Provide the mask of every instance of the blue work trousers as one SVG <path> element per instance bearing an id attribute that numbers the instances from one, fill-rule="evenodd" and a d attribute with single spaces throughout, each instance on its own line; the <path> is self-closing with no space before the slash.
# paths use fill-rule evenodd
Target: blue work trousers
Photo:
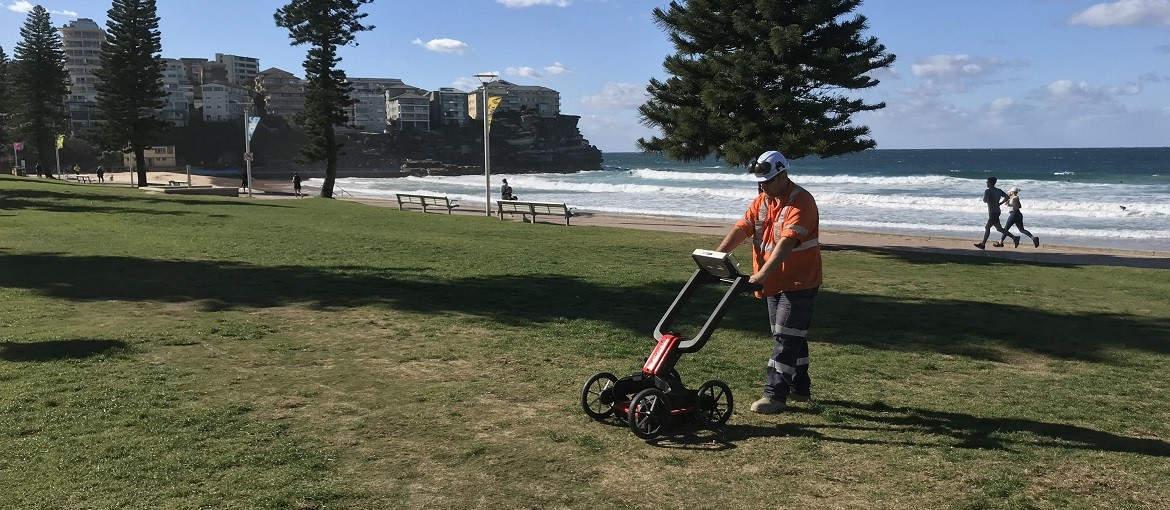
<path id="1" fill-rule="evenodd" d="M 765 380 L 764 395 L 775 400 L 786 401 L 790 391 L 805 395 L 809 394 L 811 387 L 811 380 L 809 374 L 809 350 L 807 340 L 808 331 L 811 326 L 815 299 L 819 288 L 794 291 L 784 291 L 767 298 L 767 303 L 774 347 L 765 369 Z"/>

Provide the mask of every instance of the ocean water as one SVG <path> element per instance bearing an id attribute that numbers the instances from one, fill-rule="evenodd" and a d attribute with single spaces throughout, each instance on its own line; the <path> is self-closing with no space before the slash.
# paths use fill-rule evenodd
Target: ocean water
<path id="1" fill-rule="evenodd" d="M 1170 148 L 1129 149 L 878 150 L 832 158 L 806 158 L 792 162 L 791 178 L 814 194 L 820 208 L 822 228 L 829 229 L 931 235 L 980 239 L 987 210 L 981 199 L 987 176 L 997 176 L 1000 189 L 1020 188 L 1026 227 L 1046 243 L 1142 250 L 1170 251 Z M 493 199 L 498 198 L 500 179 L 507 178 L 520 199 L 559 202 L 587 211 L 731 220 L 740 216 L 756 193 L 754 180 L 740 168 L 730 168 L 716 160 L 682 163 L 644 153 L 607 153 L 604 170 L 566 174 L 493 175 Z M 479 176 L 386 179 L 340 178 L 337 184 L 353 195 L 390 198 L 397 192 L 445 194 L 469 204 L 483 201 L 484 178 Z"/>

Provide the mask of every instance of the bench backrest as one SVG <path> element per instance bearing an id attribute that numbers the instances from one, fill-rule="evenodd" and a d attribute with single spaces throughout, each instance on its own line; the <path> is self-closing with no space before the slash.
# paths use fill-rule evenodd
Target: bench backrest
<path id="1" fill-rule="evenodd" d="M 519 211 L 524 211 L 536 213 L 565 215 L 569 214 L 567 204 L 561 203 L 531 202 L 517 201 L 496 201 L 501 209 L 508 212 Z"/>
<path id="2" fill-rule="evenodd" d="M 397 194 L 397 197 L 400 203 L 409 204 L 421 204 L 449 207 L 451 203 L 451 201 L 448 197 L 442 196 L 420 195 L 408 194 Z"/>

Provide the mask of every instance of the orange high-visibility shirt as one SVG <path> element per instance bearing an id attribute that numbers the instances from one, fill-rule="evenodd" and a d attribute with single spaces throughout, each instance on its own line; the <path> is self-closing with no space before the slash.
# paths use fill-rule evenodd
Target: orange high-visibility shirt
<path id="1" fill-rule="evenodd" d="M 799 242 L 792 252 L 763 283 L 763 291 L 756 293 L 758 297 L 771 296 L 783 291 L 801 290 L 819 287 L 822 282 L 822 266 L 819 242 L 819 212 L 813 196 L 801 187 L 794 184 L 791 192 L 785 197 L 774 199 L 762 192 L 749 206 L 744 216 L 737 222 L 736 227 L 752 239 L 753 267 L 756 272 L 770 259 L 777 244 L 784 238 L 792 238 Z"/>

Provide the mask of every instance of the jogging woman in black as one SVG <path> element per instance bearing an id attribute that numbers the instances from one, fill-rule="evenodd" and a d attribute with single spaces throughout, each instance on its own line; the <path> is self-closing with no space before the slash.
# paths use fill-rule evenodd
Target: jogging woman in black
<path id="1" fill-rule="evenodd" d="M 1019 197 L 1020 188 L 1014 187 L 1008 191 L 1008 199 L 1006 203 L 1011 209 L 1003 231 L 1003 238 L 994 246 L 1003 247 L 1003 241 L 1009 236 L 1008 232 L 1013 225 L 1017 227 L 1018 231 L 1032 239 L 1034 246 L 1038 248 L 1040 244 L 1039 238 L 1035 236 L 1025 229 L 1023 221 L 1023 216 L 1021 212 L 1021 203 Z"/>

